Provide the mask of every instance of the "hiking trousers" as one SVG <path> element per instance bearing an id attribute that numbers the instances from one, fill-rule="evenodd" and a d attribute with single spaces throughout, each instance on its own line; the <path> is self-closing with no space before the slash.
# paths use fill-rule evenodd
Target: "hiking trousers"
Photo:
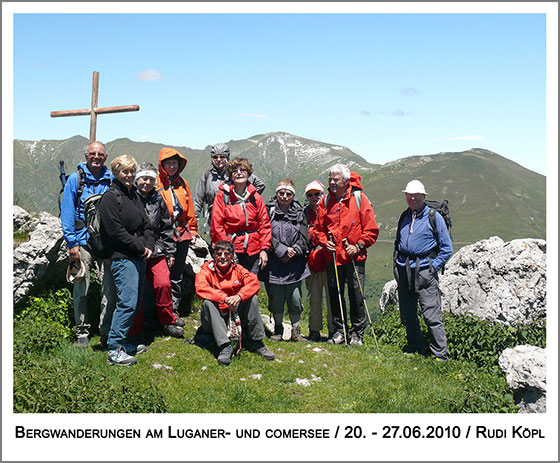
<path id="1" fill-rule="evenodd" d="M 329 262 L 327 269 L 327 278 L 328 292 L 330 299 L 334 332 L 343 335 L 345 329 L 350 335 L 355 334 L 361 340 L 364 334 L 366 325 L 366 317 L 364 299 L 361 294 L 360 287 L 364 288 L 365 276 L 365 261 L 360 261 L 355 263 L 357 273 L 360 280 L 358 282 L 353 262 L 336 266 L 340 285 L 342 308 L 345 323 L 344 325 L 339 302 L 338 291 L 339 291 L 333 262 Z M 348 331 L 348 317 L 346 309 L 346 301 L 344 295 L 345 286 L 347 289 L 350 308 L 350 321 L 352 325 Z"/>
<path id="2" fill-rule="evenodd" d="M 174 265 L 170 270 L 170 276 L 172 297 L 173 307 L 173 311 L 177 312 L 182 295 L 181 287 L 181 283 L 184 276 L 184 272 L 186 268 L 186 259 L 188 252 L 190 241 L 184 240 L 185 241 L 176 242 L 176 251 L 174 255 L 175 259 Z"/>
<path id="3" fill-rule="evenodd" d="M 418 290 L 415 290 L 415 283 L 410 284 L 405 267 L 397 266 L 399 306 L 401 320 L 406 330 L 408 343 L 407 350 L 424 354 L 426 349 L 419 322 L 417 308 L 419 303 L 423 317 L 428 330 L 429 348 L 432 357 L 444 360 L 448 359 L 446 334 L 444 328 L 441 309 L 441 295 L 438 274 L 429 268 L 420 269 L 418 275 Z M 416 270 L 412 269 L 411 275 L 414 276 Z"/>
<path id="4" fill-rule="evenodd" d="M 217 303 L 207 300 L 202 301 L 201 316 L 201 321 L 204 331 L 213 335 L 217 345 L 222 346 L 230 341 L 227 335 L 227 327 L 226 322 L 228 318 L 228 313 L 220 311 Z M 244 337 L 246 336 L 251 341 L 261 341 L 265 336 L 265 331 L 258 306 L 258 296 L 256 294 L 246 301 L 241 302 L 238 308 L 238 313 L 241 323 L 241 327 Z"/>
<path id="5" fill-rule="evenodd" d="M 321 331 L 323 327 L 323 292 L 326 291 L 327 317 L 327 325 L 329 333 L 333 333 L 334 329 L 332 321 L 332 316 L 331 307 L 327 282 L 327 274 L 326 270 L 321 272 L 312 272 L 306 279 L 306 287 L 309 294 L 310 311 L 309 312 L 309 331 Z"/>
<path id="6" fill-rule="evenodd" d="M 110 260 L 96 259 L 85 247 L 80 245 L 79 250 L 80 260 L 84 262 L 86 269 L 86 274 L 84 278 L 75 280 L 73 290 L 73 302 L 75 322 L 75 329 L 77 337 L 88 336 L 90 327 L 87 304 L 87 297 L 91 281 L 90 271 L 96 263 L 102 274 L 102 296 L 100 306 L 100 311 L 99 330 L 102 335 L 107 335 L 109 331 L 112 317 L 116 303 L 116 289 L 110 266 Z"/>
<path id="7" fill-rule="evenodd" d="M 286 304 L 288 308 L 289 319 L 292 325 L 300 322 L 303 307 L 301 293 L 301 281 L 293 283 L 285 284 L 275 284 L 265 283 L 265 287 L 269 298 L 269 310 L 273 315 L 275 326 L 282 326 L 284 310 Z"/>

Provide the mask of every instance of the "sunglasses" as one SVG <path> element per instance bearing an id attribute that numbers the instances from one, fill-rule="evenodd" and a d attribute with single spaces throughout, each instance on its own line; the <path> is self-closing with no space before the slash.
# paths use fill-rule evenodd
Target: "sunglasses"
<path id="1" fill-rule="evenodd" d="M 223 155 L 215 155 L 211 157 L 214 159 L 219 160 L 223 160 L 227 159 L 227 157 Z"/>
<path id="2" fill-rule="evenodd" d="M 239 168 L 233 171 L 232 170 L 232 174 L 245 174 L 249 171 L 247 169 L 243 168 Z"/>
<path id="3" fill-rule="evenodd" d="M 277 193 L 278 196 L 285 197 L 289 197 L 293 196 L 293 193 L 288 191 L 289 192 L 285 192 L 281 191 Z"/>
<path id="4" fill-rule="evenodd" d="M 105 153 L 89 152 L 87 154 L 92 157 L 105 157 Z"/>
<path id="5" fill-rule="evenodd" d="M 306 196 L 309 198 L 313 197 L 317 197 L 321 196 L 321 193 L 319 192 L 315 192 L 317 193 L 308 193 Z"/>

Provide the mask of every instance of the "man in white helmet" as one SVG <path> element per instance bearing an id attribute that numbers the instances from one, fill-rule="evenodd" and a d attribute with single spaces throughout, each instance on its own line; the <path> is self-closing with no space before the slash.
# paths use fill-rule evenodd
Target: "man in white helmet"
<path id="1" fill-rule="evenodd" d="M 430 354 L 437 360 L 445 362 L 448 358 L 446 336 L 442 319 L 438 272 L 450 257 L 453 251 L 451 239 L 443 217 L 437 212 L 426 205 L 425 198 L 427 194 L 423 184 L 417 180 L 412 180 L 407 185 L 404 191 L 408 206 L 399 219 L 395 243 L 394 272 L 398 285 L 399 304 L 401 320 L 406 329 L 408 342 L 407 352 L 425 354 L 426 350 L 417 312 L 417 307 L 419 303 L 428 329 Z"/>

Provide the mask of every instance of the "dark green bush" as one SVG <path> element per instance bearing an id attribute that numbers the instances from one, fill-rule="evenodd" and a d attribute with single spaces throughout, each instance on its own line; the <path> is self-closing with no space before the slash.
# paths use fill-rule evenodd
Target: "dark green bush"
<path id="1" fill-rule="evenodd" d="M 449 356 L 453 359 L 471 362 L 482 368 L 489 370 L 494 369 L 499 369 L 498 360 L 504 349 L 511 348 L 521 344 L 528 344 L 546 348 L 546 329 L 545 320 L 541 319 L 530 325 L 521 325 L 515 328 L 507 327 L 497 323 L 481 320 L 473 316 L 457 316 L 446 312 L 442 315 L 447 337 Z M 404 348 L 406 344 L 406 332 L 400 321 L 399 311 L 391 307 L 374 325 L 375 332 L 381 342 Z M 427 343 L 427 329 L 420 316 L 422 329 Z"/>
<path id="2" fill-rule="evenodd" d="M 70 328 L 73 322 L 73 301 L 72 296 L 68 288 L 62 288 L 55 291 L 50 291 L 46 294 L 40 297 L 30 297 L 23 306 L 16 308 L 14 315 L 14 320 L 31 320 L 55 322 L 65 327 Z"/>

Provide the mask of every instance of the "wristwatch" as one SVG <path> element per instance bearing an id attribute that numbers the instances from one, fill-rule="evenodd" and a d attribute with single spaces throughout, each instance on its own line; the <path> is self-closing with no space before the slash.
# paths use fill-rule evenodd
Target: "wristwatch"
<path id="1" fill-rule="evenodd" d="M 357 246 L 360 252 L 365 249 L 365 245 L 361 242 L 357 242 L 356 246 Z"/>

